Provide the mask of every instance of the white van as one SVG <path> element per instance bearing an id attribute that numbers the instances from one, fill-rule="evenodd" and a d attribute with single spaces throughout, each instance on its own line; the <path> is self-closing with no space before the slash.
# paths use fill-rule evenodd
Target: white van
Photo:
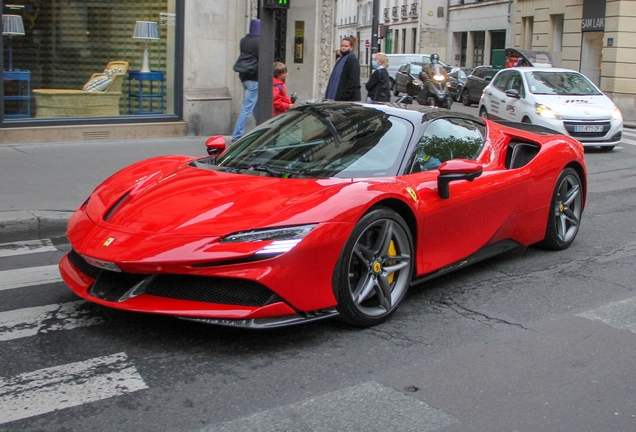
<path id="1" fill-rule="evenodd" d="M 396 73 L 400 66 L 406 63 L 417 62 L 425 63 L 426 64 L 430 63 L 430 55 L 426 54 L 386 54 L 389 61 L 389 65 L 387 68 L 388 73 L 391 80 L 391 87 L 392 89 L 395 81 Z M 447 65 L 440 61 L 441 65 L 446 67 Z"/>

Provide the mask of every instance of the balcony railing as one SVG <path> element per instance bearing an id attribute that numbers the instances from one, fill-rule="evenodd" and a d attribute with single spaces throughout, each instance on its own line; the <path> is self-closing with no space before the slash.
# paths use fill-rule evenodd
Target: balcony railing
<path id="1" fill-rule="evenodd" d="M 392 9 L 392 16 L 393 20 L 397 20 L 399 18 L 398 13 L 398 6 L 393 6 Z"/>
<path id="2" fill-rule="evenodd" d="M 384 8 L 384 21 L 390 21 L 390 14 L 389 12 L 390 8 L 386 7 L 388 8 Z"/>
<path id="3" fill-rule="evenodd" d="M 401 18 L 403 19 L 407 19 L 408 17 L 408 5 L 402 5 L 401 8 Z"/>
<path id="4" fill-rule="evenodd" d="M 410 6 L 410 10 L 409 14 L 411 18 L 417 18 L 418 16 L 418 3 L 412 3 Z"/>

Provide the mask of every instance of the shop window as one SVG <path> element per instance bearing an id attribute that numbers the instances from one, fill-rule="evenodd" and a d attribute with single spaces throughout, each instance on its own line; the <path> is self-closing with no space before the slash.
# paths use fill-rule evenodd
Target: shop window
<path id="1" fill-rule="evenodd" d="M 17 70 L 28 72 L 30 96 L 28 112 L 21 111 L 27 119 L 52 118 L 66 119 L 96 116 L 103 117 L 136 115 L 140 113 L 174 114 L 174 102 L 175 59 L 168 54 L 175 52 L 175 20 L 165 20 L 165 16 L 174 16 L 177 0 L 132 0 L 88 1 L 72 0 L 52 2 L 28 0 L 12 0 L 11 5 L 4 4 L 3 13 L 21 15 L 26 34 L 12 39 L 13 66 Z M 148 40 L 149 66 L 154 76 L 136 75 L 143 80 L 129 80 L 130 72 L 141 69 L 146 40 L 133 38 L 136 21 L 157 22 L 158 39 Z M 95 73 L 110 75 L 110 84 L 103 89 L 92 92 L 83 90 Z M 5 111 L 5 120 L 11 120 L 15 103 L 7 105 L 6 100 L 15 85 L 9 82 L 5 73 Z M 153 95 L 153 97 L 139 98 L 134 95 Z M 5 41 L 5 71 L 7 53 Z M 98 107 L 108 105 L 104 111 Z M 108 64 L 112 67 L 105 71 Z"/>

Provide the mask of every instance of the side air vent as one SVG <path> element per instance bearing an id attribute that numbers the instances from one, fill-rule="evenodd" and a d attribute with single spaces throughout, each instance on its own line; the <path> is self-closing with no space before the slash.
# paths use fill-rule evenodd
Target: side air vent
<path id="1" fill-rule="evenodd" d="M 522 167 L 529 163 L 538 153 L 540 149 L 539 145 L 532 143 L 516 141 L 511 141 L 508 146 L 506 158 L 506 169 L 514 169 Z"/>
<path id="2" fill-rule="evenodd" d="M 128 192 L 125 194 L 113 205 L 111 207 L 106 213 L 103 218 L 104 221 L 108 221 L 117 209 L 118 207 L 122 205 L 129 196 L 131 192 Z"/>

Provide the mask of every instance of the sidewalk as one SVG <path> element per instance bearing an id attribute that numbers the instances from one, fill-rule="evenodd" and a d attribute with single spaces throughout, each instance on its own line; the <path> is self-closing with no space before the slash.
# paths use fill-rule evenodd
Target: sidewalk
<path id="1" fill-rule="evenodd" d="M 0 144 L 0 181 L 2 192 L 0 196 L 0 243 L 31 239 L 64 236 L 67 222 L 75 210 L 101 182 L 120 169 L 137 161 L 156 156 L 169 154 L 206 155 L 205 144 L 206 137 L 192 137 L 89 141 L 66 143 L 46 143 Z"/>

